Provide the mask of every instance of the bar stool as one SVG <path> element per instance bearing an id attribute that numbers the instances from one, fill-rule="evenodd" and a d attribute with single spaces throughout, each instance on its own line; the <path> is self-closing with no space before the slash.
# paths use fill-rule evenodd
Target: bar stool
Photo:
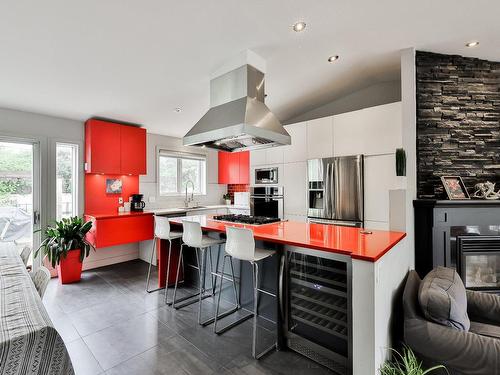
<path id="1" fill-rule="evenodd" d="M 151 269 L 154 255 L 156 252 L 157 240 L 167 240 L 169 243 L 169 248 L 167 264 L 166 277 L 165 295 L 165 299 L 167 299 L 168 288 L 168 284 L 170 265 L 171 255 L 172 241 L 182 237 L 182 232 L 171 231 L 169 221 L 167 217 L 155 216 L 154 219 L 154 235 L 152 248 L 150 261 L 147 278 L 146 291 L 150 293 L 164 288 L 158 288 L 151 290 L 149 288 Z"/>
<path id="2" fill-rule="evenodd" d="M 213 263 L 211 251 L 211 247 L 215 245 L 219 245 L 219 251 L 217 257 L 216 271 L 218 265 L 220 249 L 220 245 L 226 242 L 223 240 L 210 238 L 209 236 L 203 235 L 200 223 L 198 222 L 183 220 L 183 233 L 182 238 L 183 242 L 181 246 L 177 269 L 177 273 L 173 296 L 173 300 L 171 304 L 175 309 L 179 309 L 197 302 L 199 303 L 198 314 L 198 321 L 200 325 L 207 325 L 212 323 L 215 318 L 210 318 L 205 321 L 201 321 L 202 307 L 202 300 L 215 295 L 216 282 L 215 273 L 213 269 Z M 198 293 L 189 295 L 176 300 L 176 295 L 178 284 L 178 276 L 180 271 L 180 267 L 183 255 L 184 246 L 195 248 L 196 254 L 197 266 L 191 266 L 198 270 L 199 282 L 199 289 Z M 211 279 L 211 294 L 205 294 L 206 265 L 207 251 L 209 255 Z M 199 299 L 192 299 L 197 296 Z M 178 305 L 181 302 L 185 303 Z"/>
<path id="3" fill-rule="evenodd" d="M 214 332 L 220 334 L 248 319 L 253 316 L 253 330 L 252 353 L 253 358 L 258 359 L 277 347 L 277 342 L 259 354 L 256 353 L 257 330 L 258 304 L 258 299 L 259 293 L 264 293 L 273 297 L 277 298 L 276 294 L 259 288 L 259 269 L 258 262 L 275 255 L 275 251 L 256 248 L 253 233 L 250 229 L 233 227 L 228 226 L 226 229 L 227 240 L 226 238 L 225 254 L 221 273 L 221 280 L 214 319 Z M 224 270 L 226 258 L 228 258 L 231 264 L 232 282 L 234 287 L 235 297 L 236 291 L 234 273 L 232 262 L 233 258 L 238 260 L 247 261 L 252 265 L 254 293 L 254 306 L 253 313 L 240 318 L 240 319 L 217 331 L 217 321 L 223 316 L 219 314 L 219 308 L 222 289 L 222 283 L 224 279 Z M 240 301 L 236 298 L 236 307 L 240 309 Z"/>

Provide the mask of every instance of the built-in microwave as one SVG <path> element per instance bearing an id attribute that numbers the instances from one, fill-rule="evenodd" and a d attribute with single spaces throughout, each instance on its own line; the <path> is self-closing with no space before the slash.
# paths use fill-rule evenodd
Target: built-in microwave
<path id="1" fill-rule="evenodd" d="M 255 184 L 277 184 L 278 182 L 278 168 L 276 167 L 272 167 L 268 168 L 259 168 L 255 169 Z"/>

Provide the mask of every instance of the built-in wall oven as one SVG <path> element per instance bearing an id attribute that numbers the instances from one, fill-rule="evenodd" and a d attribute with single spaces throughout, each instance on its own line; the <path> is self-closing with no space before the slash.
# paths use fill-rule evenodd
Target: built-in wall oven
<path id="1" fill-rule="evenodd" d="M 331 369 L 337 374 L 352 374 L 352 267 L 351 258 L 344 255 L 325 253 L 307 249 L 288 246 L 284 254 L 285 260 L 282 264 L 282 282 L 280 299 L 285 338 L 287 347 L 302 354 Z"/>
<path id="2" fill-rule="evenodd" d="M 250 187 L 250 210 L 252 216 L 257 216 L 274 217 L 283 219 L 284 213 L 284 204 L 283 187 L 279 186 L 273 187 L 264 187 Z"/>
<path id="3" fill-rule="evenodd" d="M 256 185 L 263 184 L 277 184 L 278 182 L 278 168 L 276 167 L 271 167 L 267 168 L 256 168 L 255 171 L 255 183 Z"/>

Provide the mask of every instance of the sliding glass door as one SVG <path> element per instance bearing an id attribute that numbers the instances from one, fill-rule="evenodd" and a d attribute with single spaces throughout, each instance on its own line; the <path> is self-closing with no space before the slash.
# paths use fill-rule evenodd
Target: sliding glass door
<path id="1" fill-rule="evenodd" d="M 8 138 L 0 138 L 0 249 L 6 246 L 15 247 L 20 253 L 25 246 L 36 248 L 40 238 L 39 234 L 34 235 L 34 231 L 40 228 L 40 213 L 39 209 L 40 193 L 40 156 L 38 143 Z M 31 254 L 29 264 L 33 263 Z"/>

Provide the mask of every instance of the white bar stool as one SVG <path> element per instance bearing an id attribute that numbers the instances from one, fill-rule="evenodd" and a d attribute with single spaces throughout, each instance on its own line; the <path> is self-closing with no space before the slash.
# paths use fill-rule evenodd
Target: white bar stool
<path id="1" fill-rule="evenodd" d="M 213 278 L 216 274 L 213 269 L 213 264 L 211 251 L 211 247 L 215 245 L 219 245 L 219 252 L 220 254 L 220 245 L 226 242 L 220 239 L 214 239 L 208 236 L 203 235 L 200 223 L 198 222 L 183 220 L 183 233 L 182 238 L 183 242 L 181 246 L 177 269 L 177 275 L 173 295 L 172 305 L 176 310 L 197 302 L 199 303 L 198 316 L 198 322 L 202 325 L 207 325 L 213 322 L 215 318 L 211 318 L 205 321 L 201 321 L 202 309 L 202 300 L 215 295 L 216 279 Z M 183 254 L 184 246 L 195 248 L 196 254 L 197 266 L 191 266 L 198 270 L 199 280 L 199 292 L 176 300 L 176 295 L 178 284 L 178 277 Z M 210 294 L 205 294 L 206 265 L 207 249 L 209 254 L 211 279 L 211 288 L 212 290 Z M 218 265 L 219 257 L 218 253 L 217 258 L 216 271 Z M 197 296 L 199 299 L 192 299 Z M 180 302 L 185 302 L 179 306 Z"/>
<path id="2" fill-rule="evenodd" d="M 158 216 L 154 216 L 154 235 L 152 248 L 150 261 L 147 278 L 146 291 L 149 293 L 163 289 L 164 288 L 158 288 L 151 290 L 149 288 L 150 279 L 152 263 L 156 252 L 157 240 L 167 240 L 169 243 L 169 247 L 167 264 L 166 277 L 165 295 L 165 299 L 167 299 L 168 288 L 168 284 L 170 265 L 172 245 L 172 241 L 182 237 L 182 232 L 171 231 L 169 221 L 167 217 Z"/>
<path id="3" fill-rule="evenodd" d="M 258 359 L 277 347 L 277 342 L 260 353 L 256 354 L 257 328 L 258 306 L 258 299 L 259 293 L 264 293 L 273 297 L 277 298 L 276 294 L 259 288 L 259 269 L 258 262 L 275 255 L 275 251 L 256 248 L 253 233 L 250 229 L 227 226 L 226 231 L 227 238 L 226 240 L 225 253 L 221 274 L 221 280 L 214 319 L 214 332 L 220 334 L 248 319 L 253 316 L 253 330 L 252 353 L 253 358 Z M 243 317 L 221 329 L 217 331 L 217 320 L 223 316 L 219 314 L 219 308 L 222 289 L 222 283 L 224 279 L 224 269 L 226 258 L 228 258 L 231 264 L 232 280 L 234 288 L 237 308 L 240 308 L 240 303 L 236 295 L 234 272 L 232 264 L 232 258 L 247 261 L 252 265 L 254 293 L 254 309 L 253 313 Z"/>

